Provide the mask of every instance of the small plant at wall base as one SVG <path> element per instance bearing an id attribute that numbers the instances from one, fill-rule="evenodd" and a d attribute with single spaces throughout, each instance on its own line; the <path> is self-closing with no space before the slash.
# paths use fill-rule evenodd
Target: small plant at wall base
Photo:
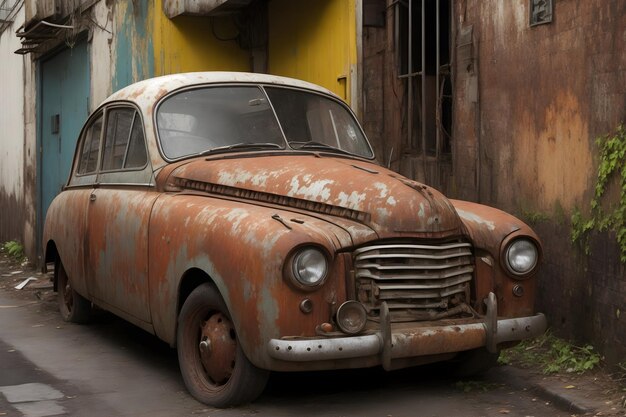
<path id="1" fill-rule="evenodd" d="M 602 359 L 599 353 L 597 353 L 591 345 L 577 346 L 565 340 L 558 338 L 548 331 L 539 338 L 531 340 L 526 340 L 512 348 L 501 352 L 499 359 L 499 364 L 518 364 L 524 367 L 539 367 L 544 374 L 551 374 L 564 372 L 581 374 L 594 369 L 600 365 Z"/>
<path id="2" fill-rule="evenodd" d="M 621 262 L 626 263 L 626 130 L 622 122 L 617 128 L 613 135 L 606 135 L 597 139 L 596 143 L 600 150 L 600 158 L 594 195 L 590 205 L 591 217 L 587 219 L 577 208 L 572 216 L 572 241 L 581 245 L 587 255 L 589 252 L 589 233 L 594 230 L 602 232 L 607 231 L 615 232 L 620 249 L 620 256 Z M 601 203 L 608 184 L 613 178 L 617 178 L 619 185 L 619 198 L 616 207 L 610 205 L 608 213 L 604 210 Z"/>
<path id="3" fill-rule="evenodd" d="M 0 248 L 11 257 L 20 263 L 25 258 L 23 246 L 19 242 L 15 241 L 8 241 L 1 245 Z"/>

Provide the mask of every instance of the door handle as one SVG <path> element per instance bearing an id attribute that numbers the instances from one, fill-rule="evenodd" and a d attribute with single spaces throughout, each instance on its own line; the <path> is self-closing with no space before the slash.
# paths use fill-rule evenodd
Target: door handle
<path id="1" fill-rule="evenodd" d="M 90 194 L 90 200 L 91 202 L 96 201 L 96 195 L 94 194 Z"/>

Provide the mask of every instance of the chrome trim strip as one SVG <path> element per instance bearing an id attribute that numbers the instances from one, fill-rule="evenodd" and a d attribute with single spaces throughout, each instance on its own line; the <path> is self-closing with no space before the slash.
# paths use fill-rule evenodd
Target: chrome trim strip
<path id="1" fill-rule="evenodd" d="M 460 259 L 454 263 L 438 264 L 414 265 L 394 265 L 384 266 L 377 264 L 373 263 L 363 264 L 359 264 L 357 259 L 356 267 L 358 268 L 367 269 L 372 268 L 381 271 L 392 271 L 397 270 L 401 271 L 422 270 L 439 270 L 450 269 L 456 267 L 462 267 L 468 265 L 468 262 L 463 259 Z"/>
<path id="2" fill-rule="evenodd" d="M 440 250 L 444 250 L 458 248 L 465 248 L 463 247 L 471 248 L 471 243 L 453 243 L 455 244 L 439 245 L 412 245 L 408 244 L 384 245 L 379 245 L 364 247 L 355 250 L 353 254 L 357 255 L 368 251 L 384 249 L 407 249 Z"/>
<path id="3" fill-rule="evenodd" d="M 443 255 L 422 255 L 406 253 L 386 254 L 376 254 L 358 255 L 358 260 L 375 259 L 391 259 L 398 258 L 421 259 L 435 259 L 440 260 L 454 258 L 464 256 L 472 256 L 470 250 L 462 252 L 458 251 Z"/>

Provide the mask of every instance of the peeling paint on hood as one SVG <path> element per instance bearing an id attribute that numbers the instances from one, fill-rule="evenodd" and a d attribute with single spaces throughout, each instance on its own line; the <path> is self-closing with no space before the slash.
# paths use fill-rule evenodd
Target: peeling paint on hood
<path id="1" fill-rule="evenodd" d="M 246 199 L 262 201 L 349 218 L 365 224 L 371 228 L 382 238 L 403 233 L 411 233 L 447 235 L 461 232 L 461 222 L 452 204 L 440 193 L 432 188 L 405 178 L 389 170 L 366 161 L 322 156 L 316 154 L 306 155 L 286 155 L 244 156 L 238 159 L 222 159 L 200 158 L 183 163 L 171 172 L 168 183 L 183 188 L 199 189 L 213 193 L 221 193 Z"/>

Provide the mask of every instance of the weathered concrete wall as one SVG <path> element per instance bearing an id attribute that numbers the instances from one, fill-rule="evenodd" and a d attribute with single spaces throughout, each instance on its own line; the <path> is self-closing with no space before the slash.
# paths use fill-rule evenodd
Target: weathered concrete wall
<path id="1" fill-rule="evenodd" d="M 37 230 L 38 214 L 37 210 L 39 198 L 39 194 L 37 174 L 38 160 L 37 131 L 37 88 L 36 83 L 37 75 L 36 71 L 37 65 L 28 57 L 24 59 L 24 117 L 23 121 L 24 127 L 24 213 L 24 241 L 25 251 L 28 257 L 33 261 L 39 261 L 38 241 Z"/>
<path id="2" fill-rule="evenodd" d="M 16 29 L 24 22 L 24 6 L 17 14 L 14 21 L 0 36 L 0 77 L 2 81 L 0 91 L 0 243 L 10 240 L 24 241 L 24 155 L 24 68 L 23 57 L 12 53 L 21 46 L 14 34 Z"/>
<path id="3" fill-rule="evenodd" d="M 91 26 L 90 58 L 92 65 L 90 65 L 90 80 L 91 84 L 90 105 L 90 111 L 94 110 L 98 105 L 112 93 L 112 74 L 113 62 L 112 58 L 113 26 L 113 11 L 107 6 L 106 1 L 99 1 L 90 12 L 92 20 L 99 23 Z"/>
<path id="4" fill-rule="evenodd" d="M 153 42 L 154 24 L 155 2 L 147 0 L 117 2 L 113 3 L 114 26 L 113 51 L 112 90 L 116 91 L 134 82 L 149 78 L 154 76 L 154 49 Z"/>
<path id="5" fill-rule="evenodd" d="M 596 137 L 613 131 L 626 117 L 626 2 L 618 0 L 555 1 L 553 23 L 529 27 L 529 1 L 460 0 L 455 2 L 456 46 L 457 58 L 466 58 L 466 53 L 460 54 L 459 34 L 473 26 L 473 60 L 457 59 L 455 70 L 455 99 L 454 144 L 456 188 L 459 197 L 476 200 L 508 210 L 536 222 L 535 226 L 544 240 L 546 260 L 541 278 L 538 309 L 547 312 L 553 329 L 578 339 L 592 341 L 601 346 L 609 359 L 615 360 L 626 355 L 626 318 L 623 314 L 626 297 L 626 276 L 624 265 L 620 264 L 614 237 L 603 233 L 594 237 L 590 258 L 583 257 L 570 243 L 571 215 L 575 209 L 588 207 L 594 184 L 598 150 L 594 143 Z"/>

